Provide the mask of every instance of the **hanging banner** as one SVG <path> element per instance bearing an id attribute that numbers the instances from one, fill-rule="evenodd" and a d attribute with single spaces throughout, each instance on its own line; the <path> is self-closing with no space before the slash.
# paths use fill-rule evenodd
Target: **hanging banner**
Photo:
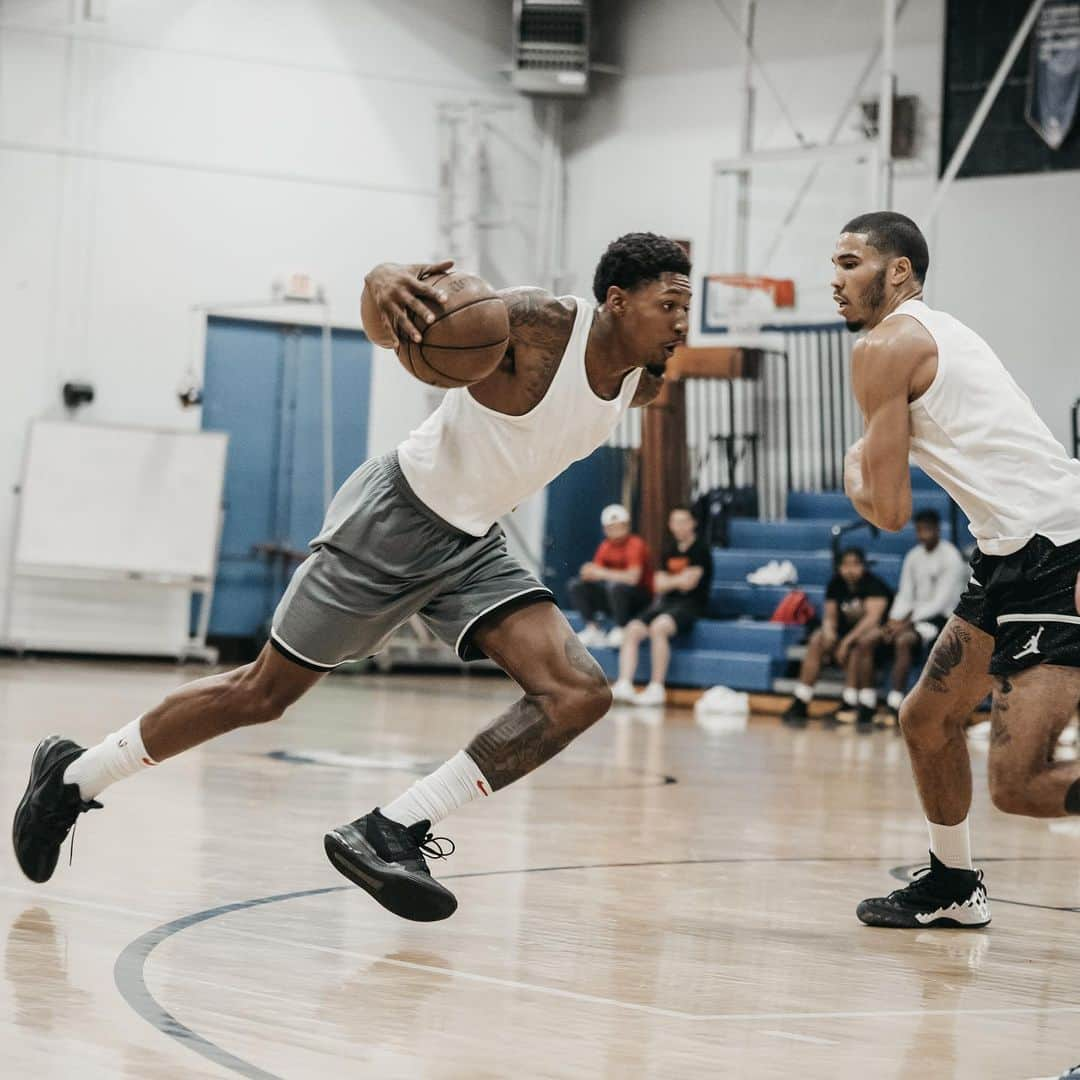
<path id="1" fill-rule="evenodd" d="M 1058 150 L 1072 126 L 1080 94 L 1080 0 L 1047 0 L 1034 29 L 1026 116 L 1027 120 L 1051 149 Z"/>

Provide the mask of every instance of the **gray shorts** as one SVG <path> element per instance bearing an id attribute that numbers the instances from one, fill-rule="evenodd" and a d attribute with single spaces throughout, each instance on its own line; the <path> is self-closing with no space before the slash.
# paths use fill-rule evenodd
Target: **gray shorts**
<path id="1" fill-rule="evenodd" d="M 395 452 L 362 464 L 342 486 L 329 507 L 321 533 L 310 543 L 313 553 L 296 570 L 272 620 L 271 645 L 290 660 L 309 668 L 326 671 L 348 660 L 368 657 L 380 650 L 392 633 L 412 616 L 417 614 L 440 640 L 454 647 L 463 661 L 484 658 L 469 638 L 479 619 L 513 602 L 554 601 L 552 593 L 508 554 L 504 532 L 496 523 L 483 538 L 474 537 L 448 524 L 423 503 L 405 481 Z"/>

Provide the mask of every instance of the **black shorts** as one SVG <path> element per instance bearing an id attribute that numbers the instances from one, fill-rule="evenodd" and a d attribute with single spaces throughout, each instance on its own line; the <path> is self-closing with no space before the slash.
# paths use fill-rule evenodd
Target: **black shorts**
<path id="1" fill-rule="evenodd" d="M 1080 613 L 1077 609 L 1076 590 L 1080 566 L 1080 540 L 1058 547 L 1042 535 L 1036 535 L 1022 549 L 1008 556 L 988 556 L 977 549 L 971 560 L 971 580 L 954 614 L 994 637 L 995 645 L 990 666 L 991 674 L 1011 674 L 1042 663 L 1080 668 Z"/>
<path id="2" fill-rule="evenodd" d="M 703 608 L 700 603 L 682 598 L 673 598 L 663 595 L 656 598 L 651 605 L 639 614 L 635 618 L 648 625 L 661 615 L 669 615 L 675 623 L 679 635 L 688 633 L 697 619 L 703 615 Z"/>

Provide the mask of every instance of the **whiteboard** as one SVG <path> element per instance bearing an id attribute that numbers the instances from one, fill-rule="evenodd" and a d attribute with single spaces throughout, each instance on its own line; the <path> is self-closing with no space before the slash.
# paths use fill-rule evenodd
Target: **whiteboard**
<path id="1" fill-rule="evenodd" d="M 31 425 L 24 464 L 15 552 L 15 572 L 44 573 L 57 570 L 137 577 L 210 579 L 214 576 L 228 437 L 225 433 L 191 432 L 38 420 Z"/>

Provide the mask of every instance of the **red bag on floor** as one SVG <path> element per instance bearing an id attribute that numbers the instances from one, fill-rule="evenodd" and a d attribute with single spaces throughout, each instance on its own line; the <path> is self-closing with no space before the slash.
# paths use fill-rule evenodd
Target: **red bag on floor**
<path id="1" fill-rule="evenodd" d="M 795 589 L 789 592 L 779 604 L 768 621 L 782 623 L 790 625 L 804 625 L 810 622 L 815 616 L 815 609 L 804 591 Z"/>

